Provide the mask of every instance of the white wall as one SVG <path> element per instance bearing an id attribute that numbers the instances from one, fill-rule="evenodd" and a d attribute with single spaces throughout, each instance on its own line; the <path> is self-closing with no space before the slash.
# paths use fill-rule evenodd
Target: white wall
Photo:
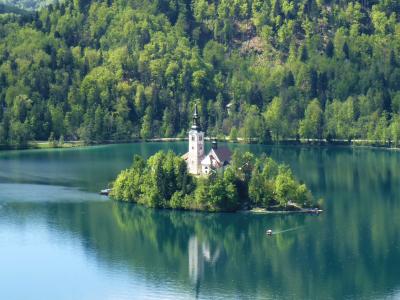
<path id="1" fill-rule="evenodd" d="M 189 151 L 188 160 L 188 167 L 189 173 L 194 174 L 196 175 L 201 173 L 202 169 L 201 168 L 201 160 L 203 159 L 204 155 L 204 133 L 193 130 L 192 129 L 189 133 L 189 148 L 188 153 Z"/>

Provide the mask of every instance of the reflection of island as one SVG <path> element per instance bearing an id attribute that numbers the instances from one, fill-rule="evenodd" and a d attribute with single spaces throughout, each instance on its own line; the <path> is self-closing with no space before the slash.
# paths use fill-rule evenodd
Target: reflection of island
<path id="1" fill-rule="evenodd" d="M 191 236 L 189 240 L 188 247 L 189 269 L 189 276 L 192 282 L 196 284 L 196 297 L 198 297 L 199 293 L 201 279 L 203 278 L 205 265 L 207 264 L 211 266 L 214 266 L 220 256 L 221 251 L 220 247 L 216 247 L 214 252 L 211 251 L 210 245 L 208 241 L 203 241 L 199 242 L 198 238 L 195 236 Z"/>

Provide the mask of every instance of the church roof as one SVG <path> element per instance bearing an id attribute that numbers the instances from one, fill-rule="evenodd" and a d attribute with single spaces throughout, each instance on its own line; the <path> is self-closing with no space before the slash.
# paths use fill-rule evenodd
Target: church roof
<path id="1" fill-rule="evenodd" d="M 211 155 L 206 155 L 201 162 L 201 164 L 206 165 L 211 165 L 211 158 L 213 158 L 209 156 Z"/>
<path id="2" fill-rule="evenodd" d="M 224 147 L 220 148 L 214 149 L 212 149 L 210 151 L 204 158 L 201 162 L 202 165 L 211 165 L 213 161 L 217 162 L 219 166 L 223 166 L 229 163 L 231 159 L 231 152 L 228 148 Z"/>
<path id="3" fill-rule="evenodd" d="M 187 152 L 181 156 L 182 159 L 186 161 L 187 159 L 188 161 L 189 156 L 189 152 Z"/>
<path id="4" fill-rule="evenodd" d="M 213 149 L 210 151 L 213 151 L 215 155 L 214 155 L 219 162 L 224 163 L 226 162 L 230 162 L 231 158 L 231 151 L 226 147 L 218 147 L 217 149 Z"/>

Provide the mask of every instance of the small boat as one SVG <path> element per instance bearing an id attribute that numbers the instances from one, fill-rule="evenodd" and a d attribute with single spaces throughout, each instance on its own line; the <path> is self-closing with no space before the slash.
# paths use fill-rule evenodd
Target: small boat
<path id="1" fill-rule="evenodd" d="M 100 195 L 103 195 L 108 196 L 111 191 L 111 189 L 107 188 L 109 189 L 103 189 L 100 191 Z"/>
<path id="2" fill-rule="evenodd" d="M 323 212 L 324 211 L 318 208 L 311 208 L 309 211 L 310 213 L 317 214 L 317 215 Z"/>
<path id="3" fill-rule="evenodd" d="M 273 233 L 271 229 L 268 229 L 266 232 L 267 235 L 272 235 L 272 233 Z"/>

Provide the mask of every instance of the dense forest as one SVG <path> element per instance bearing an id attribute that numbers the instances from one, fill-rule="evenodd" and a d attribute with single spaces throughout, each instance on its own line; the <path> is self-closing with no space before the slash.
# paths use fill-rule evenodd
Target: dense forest
<path id="1" fill-rule="evenodd" d="M 250 139 L 255 137 L 261 142 L 291 138 L 362 139 L 386 141 L 390 138 L 396 146 L 400 139 L 400 2 L 396 0 L 367 0 L 353 1 L 331 0 L 97 0 L 70 0 L 50 5 L 31 15 L 0 14 L 0 144 L 22 146 L 30 140 L 46 140 L 51 139 L 82 140 L 87 143 L 130 140 L 140 138 L 185 136 L 195 101 L 199 104 L 202 125 L 208 135 Z"/>
<path id="2" fill-rule="evenodd" d="M 271 210 L 296 210 L 313 205 L 314 200 L 306 185 L 298 182 L 289 167 L 276 163 L 272 158 L 263 155 L 257 159 L 253 153 L 235 151 L 230 164 L 225 169 L 215 170 L 208 176 L 192 176 L 188 171 L 186 161 L 171 151 L 167 152 L 160 151 L 146 160 L 136 154 L 131 167 L 121 172 L 112 184 L 111 197 L 118 200 L 138 203 L 150 207 L 155 207 L 209 211 L 235 211 L 241 209 L 247 209 L 255 207 Z"/>
<path id="3" fill-rule="evenodd" d="M 23 10 L 30 11 L 37 10 L 45 6 L 54 2 L 53 0 L 0 0 L 0 5 L 10 6 L 16 8 L 22 9 Z M 22 12 L 18 12 L 18 14 L 20 13 Z"/>

